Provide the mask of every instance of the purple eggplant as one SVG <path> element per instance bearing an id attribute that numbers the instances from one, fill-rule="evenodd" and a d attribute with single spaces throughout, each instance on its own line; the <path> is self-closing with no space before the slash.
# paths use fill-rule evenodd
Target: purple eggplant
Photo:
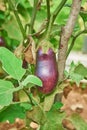
<path id="1" fill-rule="evenodd" d="M 4 37 L 0 37 L 0 46 L 4 46 L 5 48 L 5 42 L 3 38 Z"/>
<path id="2" fill-rule="evenodd" d="M 36 61 L 36 70 L 35 75 L 39 77 L 42 81 L 43 85 L 42 87 L 39 87 L 39 91 L 40 91 L 45 94 L 47 94 L 53 91 L 53 90 L 57 84 L 58 78 L 58 72 L 56 58 L 55 54 L 51 48 L 48 49 L 47 53 L 44 53 L 41 47 L 40 47 L 37 52 Z"/>

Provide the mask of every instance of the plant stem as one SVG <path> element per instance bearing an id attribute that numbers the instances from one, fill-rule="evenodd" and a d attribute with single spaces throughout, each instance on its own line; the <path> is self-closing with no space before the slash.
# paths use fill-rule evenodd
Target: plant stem
<path id="1" fill-rule="evenodd" d="M 46 0 L 47 8 L 47 21 L 49 22 L 46 24 L 49 25 L 50 17 L 50 1 L 48 0 Z M 49 26 L 47 26 L 47 27 L 48 27 Z"/>
<path id="2" fill-rule="evenodd" d="M 26 34 L 22 24 L 20 19 L 18 15 L 18 13 L 14 6 L 13 2 L 10 0 L 8 0 L 9 5 L 13 11 L 16 18 L 18 24 L 23 37 L 24 40 L 26 38 Z"/>
<path id="3" fill-rule="evenodd" d="M 41 106 L 36 100 L 33 96 L 31 96 L 29 92 L 28 93 L 26 89 L 23 89 L 25 93 L 26 93 L 30 100 L 30 103 L 34 106 L 36 103 L 40 109 L 43 113 L 43 114 L 46 119 L 46 114 L 42 107 Z M 35 104 L 34 105 L 34 103 L 35 103 Z"/>
<path id="4" fill-rule="evenodd" d="M 31 20 L 30 24 L 30 28 L 29 33 L 32 34 L 34 25 L 35 20 L 37 12 L 37 10 L 38 0 L 34 0 L 33 9 Z"/>
<path id="5" fill-rule="evenodd" d="M 46 38 L 49 39 L 52 27 L 55 20 L 57 16 L 66 2 L 68 0 L 62 0 L 61 2 L 57 7 L 52 14 L 51 14 L 48 28 L 47 33 L 47 34 Z"/>
<path id="6" fill-rule="evenodd" d="M 34 104 L 30 95 L 28 91 L 27 93 L 27 90 L 24 88 L 23 90 L 26 94 L 28 97 L 30 101 L 31 105 L 35 105 Z"/>
<path id="7" fill-rule="evenodd" d="M 79 36 L 84 33 L 87 33 L 87 29 L 83 29 L 85 30 L 81 31 L 74 36 L 73 37 L 72 42 L 71 40 L 71 44 L 68 50 L 66 57 L 67 58 L 71 51 L 73 47 L 78 36 Z"/>
<path id="8" fill-rule="evenodd" d="M 33 96 L 32 99 L 38 106 L 43 113 L 44 117 L 47 119 L 46 113 L 45 112 L 42 107 L 36 100 Z"/>

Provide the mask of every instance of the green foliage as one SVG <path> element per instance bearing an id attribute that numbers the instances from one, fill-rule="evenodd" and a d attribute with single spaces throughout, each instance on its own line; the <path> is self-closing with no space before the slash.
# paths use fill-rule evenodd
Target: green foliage
<path id="1" fill-rule="evenodd" d="M 33 75 L 31 75 L 27 76 L 22 82 L 22 85 L 25 86 L 29 83 L 36 84 L 34 85 L 42 86 L 42 84 L 41 80 L 37 77 Z"/>
<path id="2" fill-rule="evenodd" d="M 57 88 L 56 89 L 53 93 L 50 94 L 45 96 L 44 101 L 44 107 L 43 105 L 44 111 L 49 111 L 52 107 L 56 107 L 57 104 L 59 109 L 60 106 L 61 108 L 61 103 L 60 102 L 56 102 L 54 105 L 54 101 L 56 94 L 63 92 L 60 90 L 62 90 L 62 86 L 61 89 Z"/>
<path id="3" fill-rule="evenodd" d="M 59 129 L 60 130 L 64 130 L 64 129 L 62 125 L 62 121 L 65 117 L 65 113 L 62 113 L 54 109 L 54 110 L 49 111 L 47 114 L 47 120 L 45 124 L 41 127 L 41 130 L 46 130 L 50 129 L 51 130 L 55 130 Z"/>
<path id="4" fill-rule="evenodd" d="M 6 106 L 12 103 L 13 96 L 14 88 L 13 84 L 9 81 L 0 80 L 0 106 Z"/>
<path id="5" fill-rule="evenodd" d="M 87 23 L 87 11 L 80 11 L 80 15 L 85 23 L 86 21 Z"/>
<path id="6" fill-rule="evenodd" d="M 29 104 L 29 102 L 22 102 L 21 101 L 20 106 L 24 108 L 25 111 L 30 110 L 32 110 L 32 106 L 33 105 Z"/>
<path id="7" fill-rule="evenodd" d="M 61 102 L 57 102 L 55 103 L 54 103 L 51 109 L 53 109 L 60 110 L 63 105 Z"/>
<path id="8" fill-rule="evenodd" d="M 23 38 L 19 27 L 17 23 L 17 22 L 13 16 L 12 17 L 10 21 L 7 21 L 2 24 L 2 28 L 6 31 L 10 39 L 14 39 L 20 41 L 20 42 L 23 41 Z"/>
<path id="9" fill-rule="evenodd" d="M 65 74 L 67 78 L 70 78 L 74 83 L 75 81 L 78 86 L 80 82 L 80 81 L 85 78 L 87 77 L 87 68 L 83 65 L 81 63 L 77 65 L 73 64 L 75 63 L 73 61 L 70 66 L 69 72 L 65 71 Z"/>
<path id="10" fill-rule="evenodd" d="M 22 67 L 22 60 L 17 58 L 12 52 L 7 49 L 3 47 L 1 47 L 0 50 L 0 61 L 2 62 L 3 68 L 7 73 L 15 79 L 20 80 L 21 80 L 21 79 L 25 73 L 25 71 Z"/>
<path id="11" fill-rule="evenodd" d="M 80 65 L 77 65 L 74 71 L 76 73 L 83 76 L 83 77 L 87 77 L 87 67 L 86 67 L 82 64 L 78 64 Z"/>
<path id="12" fill-rule="evenodd" d="M 26 109 L 20 105 L 22 104 L 20 103 L 16 104 L 12 104 L 6 108 L 2 111 L 0 113 L 0 122 L 3 122 L 9 120 L 12 124 L 14 122 L 16 118 L 19 118 L 24 119 L 25 118 L 25 114 L 26 110 L 25 112 Z"/>
<path id="13" fill-rule="evenodd" d="M 34 106 L 32 110 L 31 111 L 27 111 L 26 116 L 27 120 L 26 118 L 27 124 L 29 127 L 29 123 L 32 121 L 33 121 L 39 124 L 43 125 L 46 121 L 46 117 L 45 113 L 42 108 L 42 106 L 38 107 L 40 106 Z"/>
<path id="14" fill-rule="evenodd" d="M 27 114 L 27 125 L 29 125 L 29 122 L 33 121 L 39 124 L 40 125 L 40 129 L 42 130 L 46 130 L 50 129 L 51 130 L 55 130 L 59 129 L 60 130 L 64 130 L 63 126 L 62 125 L 62 121 L 65 117 L 66 114 L 62 112 L 62 113 L 54 108 L 54 109 L 51 110 L 47 112 L 42 111 L 40 107 L 36 106 L 37 107 L 34 107 L 32 111 L 28 111 Z"/>
<path id="15" fill-rule="evenodd" d="M 75 114 L 73 114 L 69 120 L 70 120 L 76 129 L 77 130 L 86 130 L 87 128 L 87 124 L 79 115 Z"/>

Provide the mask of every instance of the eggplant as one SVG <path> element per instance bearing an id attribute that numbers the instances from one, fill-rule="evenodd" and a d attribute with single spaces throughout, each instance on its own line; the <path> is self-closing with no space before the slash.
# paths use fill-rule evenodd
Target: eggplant
<path id="1" fill-rule="evenodd" d="M 51 93 L 56 86 L 58 81 L 58 69 L 56 60 L 56 56 L 53 50 L 52 50 L 50 47 L 46 53 L 44 53 L 41 47 L 40 47 L 37 52 L 36 57 L 36 68 L 35 75 L 41 79 L 43 84 L 43 85 L 42 87 L 38 87 L 39 91 L 45 94 L 47 94 Z"/>
<path id="2" fill-rule="evenodd" d="M 5 46 L 5 42 L 3 38 L 4 37 L 0 37 L 0 46 L 6 47 Z"/>

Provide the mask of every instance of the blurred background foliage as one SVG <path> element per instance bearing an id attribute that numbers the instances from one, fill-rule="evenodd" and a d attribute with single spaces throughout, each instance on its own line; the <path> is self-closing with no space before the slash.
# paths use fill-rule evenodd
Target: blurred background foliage
<path id="1" fill-rule="evenodd" d="M 0 36 L 4 37 L 7 46 L 10 50 L 14 50 L 23 40 L 23 37 L 16 19 L 14 14 L 17 12 L 20 19 L 23 27 L 25 31 L 26 35 L 29 35 L 29 28 L 32 16 L 33 4 L 33 0 L 0 0 Z M 64 26 L 68 18 L 71 7 L 72 0 L 67 0 L 66 4 L 65 5 L 62 9 L 57 18 L 56 17 L 55 25 L 52 30 L 52 35 L 51 42 L 53 43 L 55 47 L 57 47 L 59 39 L 61 28 L 63 26 Z M 38 11 L 36 16 L 36 20 L 35 21 L 33 33 L 34 33 L 38 32 L 39 29 L 41 29 L 41 24 L 45 21 L 47 17 L 46 10 L 46 0 L 42 0 L 42 3 L 40 7 L 38 7 Z M 82 50 L 83 42 L 84 35 L 80 35 L 77 39 L 75 45 L 73 49 L 77 51 L 77 50 L 81 51 Z M 82 29 L 84 25 L 84 23 L 80 15 L 79 14 L 78 18 L 73 34 L 76 33 Z M 58 4 L 58 1 L 54 0 L 50 0 L 51 8 L 51 13 L 53 12 Z M 82 0 L 82 6 L 87 8 L 87 2 L 86 0 Z M 55 35 L 56 34 L 58 35 Z"/>

